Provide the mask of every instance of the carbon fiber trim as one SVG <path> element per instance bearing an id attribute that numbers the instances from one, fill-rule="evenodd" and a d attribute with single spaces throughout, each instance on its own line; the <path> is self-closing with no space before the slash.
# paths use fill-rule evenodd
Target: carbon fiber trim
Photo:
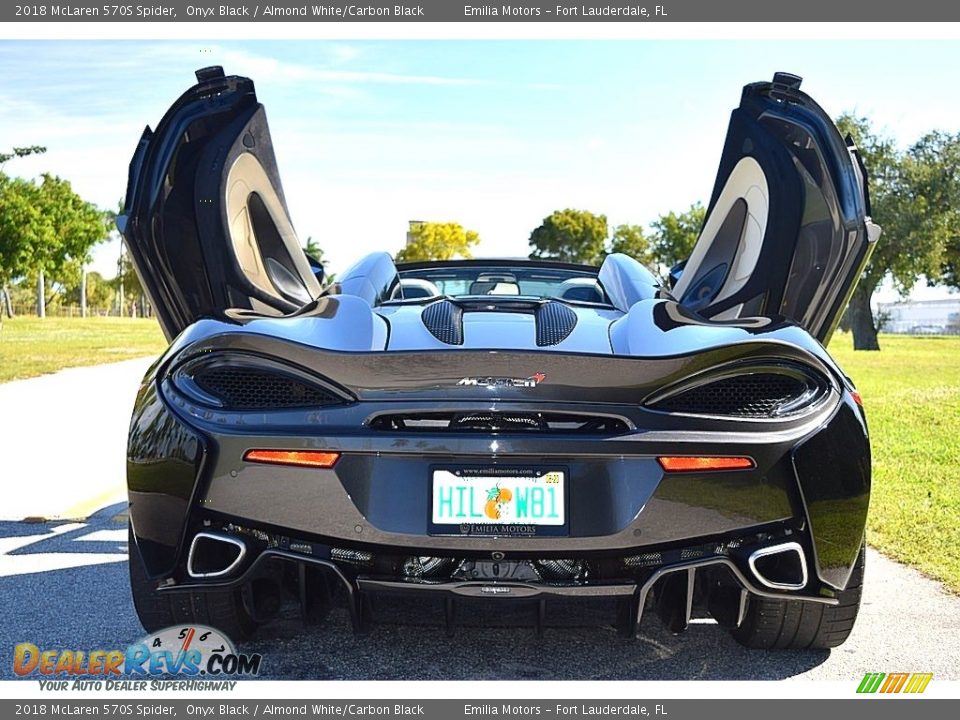
<path id="1" fill-rule="evenodd" d="M 463 312 L 459 306 L 447 300 L 442 300 L 426 306 L 421 315 L 422 321 L 431 334 L 443 343 L 450 345 L 462 345 L 464 341 L 462 316 Z"/>
<path id="2" fill-rule="evenodd" d="M 567 306 L 558 302 L 550 301 L 539 307 L 535 314 L 536 326 L 536 344 L 541 347 L 555 345 L 566 339 L 574 329 L 577 323 L 577 315 Z"/>

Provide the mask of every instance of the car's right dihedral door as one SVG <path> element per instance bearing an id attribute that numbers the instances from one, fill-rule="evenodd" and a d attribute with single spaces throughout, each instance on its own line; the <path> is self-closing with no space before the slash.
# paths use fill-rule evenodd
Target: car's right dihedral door
<path id="1" fill-rule="evenodd" d="M 800 89 L 800 78 L 779 72 L 772 81 L 745 86 L 740 105 L 732 114 L 712 196 L 701 234 L 672 291 L 682 304 L 709 318 L 728 319 L 759 315 L 781 315 L 801 325 L 825 344 L 839 321 L 879 235 L 879 227 L 871 222 L 865 171 L 853 143 L 843 138 L 829 116 Z"/>

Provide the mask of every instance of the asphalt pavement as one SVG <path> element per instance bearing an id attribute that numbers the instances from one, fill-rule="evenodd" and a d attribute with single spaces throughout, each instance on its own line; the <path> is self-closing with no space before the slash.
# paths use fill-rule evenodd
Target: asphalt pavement
<path id="1" fill-rule="evenodd" d="M 747 651 L 709 619 L 696 620 L 686 633 L 672 636 L 653 615 L 645 617 L 637 638 L 621 639 L 609 624 L 610 613 L 575 603 L 551 607 L 542 638 L 532 628 L 532 608 L 491 602 L 460 617 L 462 624 L 451 639 L 443 632 L 441 608 L 426 604 L 378 603 L 374 625 L 367 635 L 353 636 L 346 610 L 336 608 L 320 626 L 303 627 L 293 606 L 287 606 L 243 648 L 263 655 L 262 677 L 277 679 L 512 679 L 724 680 L 803 679 L 858 681 L 867 672 L 932 672 L 937 679 L 960 679 L 960 599 L 918 572 L 869 550 L 861 616 L 849 641 L 833 651 Z M 0 479 L 4 487 L 4 501 L 0 506 L 0 655 L 21 641 L 52 648 L 102 649 L 123 648 L 143 635 L 132 606 L 127 580 L 126 510 L 123 498 L 123 451 L 127 422 L 137 384 L 149 361 L 142 360 L 74 370 L 0 386 Z M 0 679 L 13 678 L 10 660 L 0 663 Z"/>

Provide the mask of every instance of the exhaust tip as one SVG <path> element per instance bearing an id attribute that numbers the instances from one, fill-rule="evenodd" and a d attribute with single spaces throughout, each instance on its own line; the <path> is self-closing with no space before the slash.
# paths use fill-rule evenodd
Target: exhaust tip
<path id="1" fill-rule="evenodd" d="M 788 542 L 755 550 L 748 558 L 748 562 L 750 569 L 759 582 L 769 588 L 781 590 L 799 590 L 805 587 L 808 581 L 807 565 L 804 550 L 798 542 Z"/>
<path id="2" fill-rule="evenodd" d="M 187 559 L 187 574 L 193 578 L 206 578 L 221 577 L 229 574 L 238 567 L 246 555 L 247 549 L 244 542 L 231 536 L 209 532 L 199 532 L 192 540 Z"/>

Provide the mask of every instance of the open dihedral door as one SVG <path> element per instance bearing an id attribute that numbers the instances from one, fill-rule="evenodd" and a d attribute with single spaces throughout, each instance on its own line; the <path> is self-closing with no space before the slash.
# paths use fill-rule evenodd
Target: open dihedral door
<path id="1" fill-rule="evenodd" d="M 272 316 L 292 312 L 317 297 L 322 290 L 296 236 L 288 214 L 263 106 L 257 100 L 253 84 L 247 77 L 227 76 L 216 66 L 197 71 L 198 84 L 189 89 L 169 109 L 154 131 L 146 128 L 132 160 L 124 212 L 117 221 L 137 271 L 168 340 L 200 317 L 224 317 L 229 309 L 241 309 Z"/>
<path id="2" fill-rule="evenodd" d="M 778 72 L 772 82 L 754 83 L 744 87 L 740 106 L 732 113 L 716 180 L 701 234 L 672 291 L 681 304 L 709 318 L 726 319 L 760 315 L 781 315 L 799 324 L 825 344 L 838 323 L 881 231 L 871 222 L 866 173 L 853 142 L 844 140 L 830 118 L 812 99 L 799 90 L 801 78 Z"/>

